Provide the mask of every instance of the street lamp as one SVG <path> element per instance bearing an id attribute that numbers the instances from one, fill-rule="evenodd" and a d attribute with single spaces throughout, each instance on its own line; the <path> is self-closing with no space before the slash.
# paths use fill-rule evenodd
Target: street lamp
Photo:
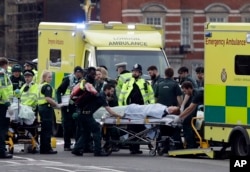
<path id="1" fill-rule="evenodd" d="M 87 22 L 91 20 L 91 13 L 94 6 L 96 5 L 95 0 L 80 0 L 81 4 L 80 5 L 85 12 L 85 21 Z"/>

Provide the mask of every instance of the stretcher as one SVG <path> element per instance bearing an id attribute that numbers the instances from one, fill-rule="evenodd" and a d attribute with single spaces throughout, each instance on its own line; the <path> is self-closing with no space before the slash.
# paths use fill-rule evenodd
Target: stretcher
<path id="1" fill-rule="evenodd" d="M 175 128 L 177 124 L 173 124 L 174 119 L 178 116 L 174 115 L 168 115 L 162 118 L 157 118 L 147 117 L 143 119 L 132 119 L 124 117 L 116 118 L 118 117 L 108 117 L 105 115 L 100 118 L 95 120 L 100 123 L 102 127 L 104 144 L 103 143 L 103 148 L 109 155 L 114 151 L 118 151 L 120 147 L 137 144 L 138 145 L 148 145 L 150 155 L 155 156 L 157 152 L 161 156 L 164 149 L 163 147 L 166 137 L 170 137 L 171 134 L 163 138 L 161 132 L 163 125 L 166 130 Z M 131 129 L 130 125 L 136 128 L 141 128 L 136 132 Z"/>

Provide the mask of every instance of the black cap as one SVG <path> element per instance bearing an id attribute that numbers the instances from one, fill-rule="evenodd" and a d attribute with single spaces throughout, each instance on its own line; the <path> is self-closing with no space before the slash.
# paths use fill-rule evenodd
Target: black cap
<path id="1" fill-rule="evenodd" d="M 35 75 L 33 71 L 31 70 L 24 70 L 23 73 L 24 76 L 31 75 L 29 76 L 34 76 Z"/>
<path id="2" fill-rule="evenodd" d="M 142 66 L 139 64 L 135 64 L 133 67 L 132 71 L 136 70 L 140 72 L 142 72 Z"/>
<path id="3" fill-rule="evenodd" d="M 15 72 L 22 72 L 22 68 L 21 65 L 17 64 L 16 64 L 12 66 L 12 70 L 10 71 Z"/>
<path id="4" fill-rule="evenodd" d="M 29 66 L 34 67 L 36 65 L 34 63 L 30 61 L 26 61 L 24 65 L 25 66 Z"/>
<path id="5" fill-rule="evenodd" d="M 79 72 L 84 73 L 82 68 L 80 66 L 76 66 L 74 69 L 74 73 Z"/>

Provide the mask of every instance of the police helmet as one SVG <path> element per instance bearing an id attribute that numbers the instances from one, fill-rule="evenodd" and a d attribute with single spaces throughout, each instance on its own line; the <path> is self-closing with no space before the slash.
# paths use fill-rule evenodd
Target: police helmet
<path id="1" fill-rule="evenodd" d="M 133 67 L 132 71 L 137 71 L 142 72 L 142 66 L 139 64 L 135 64 Z"/>

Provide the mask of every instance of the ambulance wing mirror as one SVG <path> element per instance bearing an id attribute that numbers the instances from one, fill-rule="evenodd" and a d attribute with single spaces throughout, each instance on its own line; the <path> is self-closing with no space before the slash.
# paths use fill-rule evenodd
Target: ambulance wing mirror
<path id="1" fill-rule="evenodd" d="M 250 43 L 250 33 L 247 33 L 246 40 L 247 43 Z"/>

